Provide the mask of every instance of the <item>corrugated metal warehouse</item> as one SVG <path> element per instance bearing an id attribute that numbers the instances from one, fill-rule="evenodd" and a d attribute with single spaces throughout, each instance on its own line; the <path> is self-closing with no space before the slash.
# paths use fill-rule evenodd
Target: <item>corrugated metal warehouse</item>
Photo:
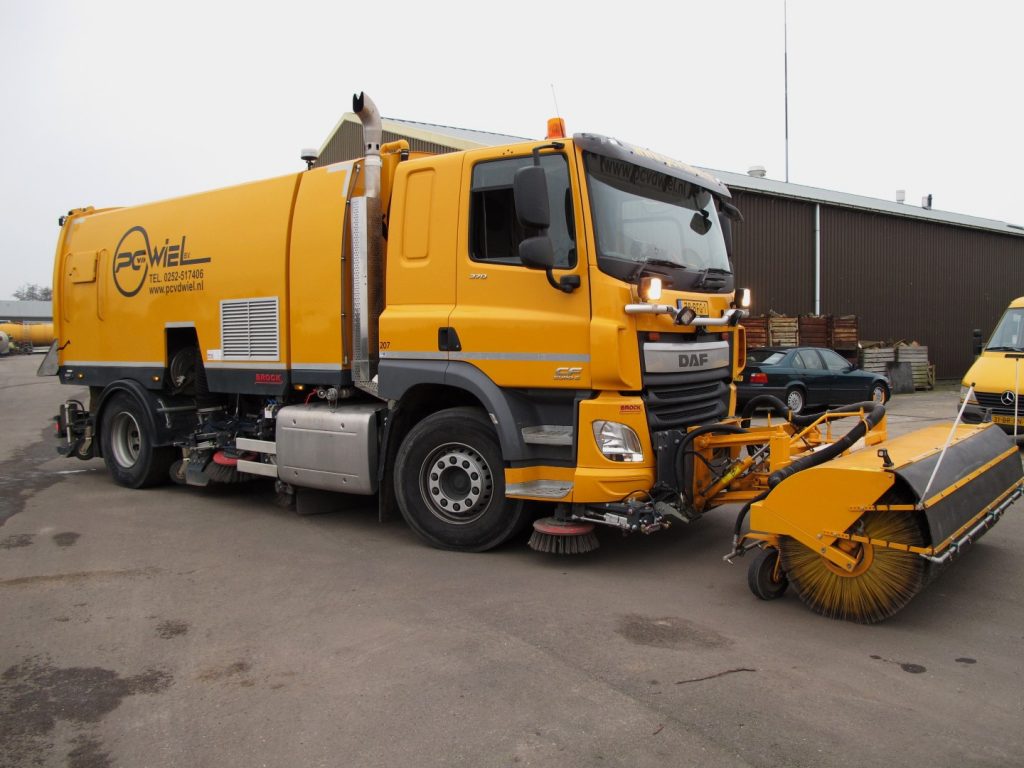
<path id="1" fill-rule="evenodd" d="M 858 315 L 860 339 L 884 341 L 916 341 L 927 347 L 938 378 L 960 378 L 973 361 L 972 330 L 978 327 L 986 337 L 1010 300 L 1024 294 L 1024 228 L 1001 222 L 750 176 L 711 170 L 730 187 L 746 221 L 735 228 L 735 265 L 738 285 L 751 288 L 754 298 L 753 313 Z M 406 138 L 413 150 L 444 152 L 526 140 L 518 137 L 384 118 L 384 141 Z M 353 114 L 344 115 L 321 149 L 318 164 L 323 165 L 362 156 L 361 126 Z"/>
<path id="2" fill-rule="evenodd" d="M 52 320 L 52 302 L 35 300 L 5 300 L 0 302 L 0 322 L 48 322 Z"/>

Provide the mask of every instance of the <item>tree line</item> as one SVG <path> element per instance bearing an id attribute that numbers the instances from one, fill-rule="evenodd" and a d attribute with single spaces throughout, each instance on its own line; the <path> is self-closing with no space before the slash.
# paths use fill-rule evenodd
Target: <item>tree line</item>
<path id="1" fill-rule="evenodd" d="M 21 301 L 35 300 L 42 301 L 48 301 L 52 300 L 52 288 L 32 283 L 27 283 L 14 290 L 12 294 L 15 299 Z"/>

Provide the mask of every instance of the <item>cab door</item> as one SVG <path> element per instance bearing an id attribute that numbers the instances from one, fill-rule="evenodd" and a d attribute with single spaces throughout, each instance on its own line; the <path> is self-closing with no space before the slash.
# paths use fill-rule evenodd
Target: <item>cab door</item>
<path id="1" fill-rule="evenodd" d="M 574 164 L 562 152 L 548 151 L 541 155 L 541 165 L 545 170 L 551 218 L 549 233 L 556 254 L 555 281 L 564 275 L 576 275 L 580 284 L 570 293 L 551 286 L 544 271 L 524 266 L 518 256 L 518 245 L 526 236 L 516 217 L 513 196 L 513 181 L 516 170 L 534 163 L 528 147 L 523 147 L 523 154 L 512 154 L 508 148 L 467 153 L 463 174 L 467 219 L 462 222 L 456 260 L 456 305 L 450 317 L 449 360 L 467 362 L 485 373 L 497 385 L 507 388 L 543 388 L 586 389 L 591 385 L 589 287 L 585 256 L 580 252 L 583 238 L 576 225 L 582 218 Z"/>

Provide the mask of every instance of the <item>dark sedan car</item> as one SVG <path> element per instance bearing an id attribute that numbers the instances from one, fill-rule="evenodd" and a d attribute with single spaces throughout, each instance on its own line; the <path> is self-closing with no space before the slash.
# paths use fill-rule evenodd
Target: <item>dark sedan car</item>
<path id="1" fill-rule="evenodd" d="M 891 394 L 886 376 L 858 369 L 831 349 L 809 347 L 763 348 L 749 350 L 742 381 L 738 385 L 738 409 L 758 394 L 773 395 L 781 400 L 795 413 L 870 400 L 877 402 L 886 402 Z"/>

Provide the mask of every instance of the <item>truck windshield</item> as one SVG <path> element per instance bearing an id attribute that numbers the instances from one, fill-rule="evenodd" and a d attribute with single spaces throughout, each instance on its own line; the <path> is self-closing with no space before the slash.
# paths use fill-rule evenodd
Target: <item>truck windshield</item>
<path id="1" fill-rule="evenodd" d="M 668 273 L 675 289 L 699 289 L 713 292 L 732 290 L 731 270 L 717 210 L 710 192 L 689 182 L 621 160 L 585 151 L 584 156 L 597 245 L 599 269 L 622 280 L 636 280 L 644 264 L 656 267 L 655 271 Z"/>
<path id="2" fill-rule="evenodd" d="M 987 351 L 1024 351 L 1024 308 L 1009 308 L 1002 317 L 986 347 Z"/>

